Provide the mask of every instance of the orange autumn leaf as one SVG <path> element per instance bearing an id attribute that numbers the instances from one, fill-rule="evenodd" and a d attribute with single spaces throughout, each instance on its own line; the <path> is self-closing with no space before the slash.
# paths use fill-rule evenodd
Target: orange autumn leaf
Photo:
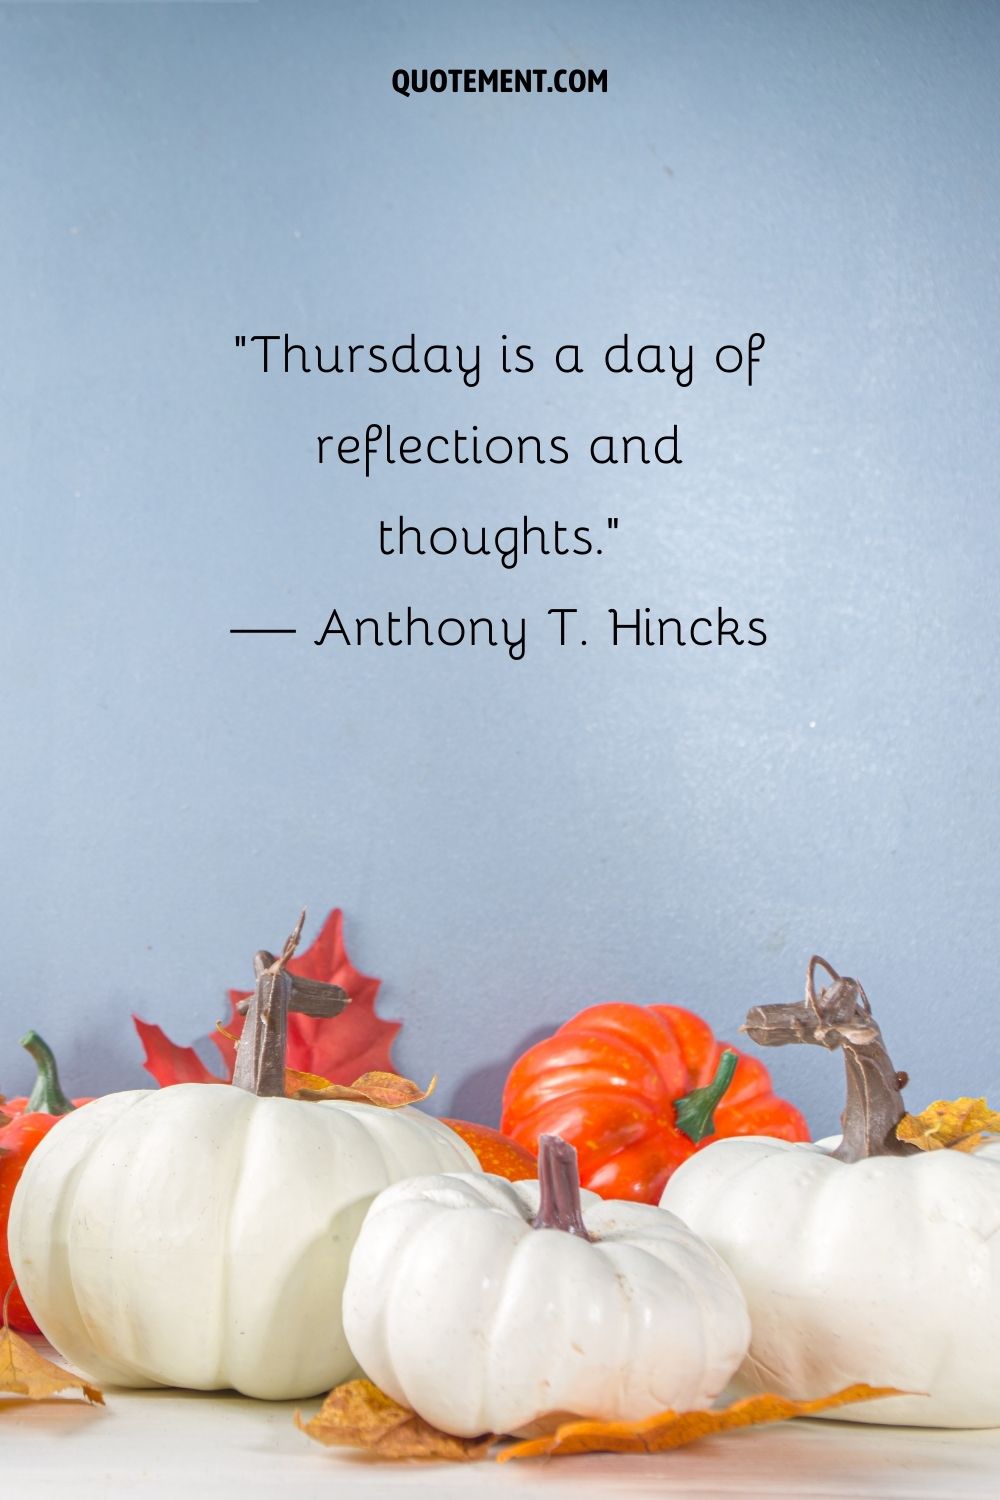
<path id="1" fill-rule="evenodd" d="M 493 1440 L 492 1434 L 472 1439 L 455 1437 L 439 1431 L 393 1400 L 367 1379 L 357 1379 L 336 1387 L 326 1398 L 320 1411 L 307 1423 L 296 1413 L 296 1425 L 310 1437 L 326 1445 L 360 1448 L 385 1458 L 396 1459 L 420 1458 L 465 1461 L 483 1457 Z"/>
<path id="2" fill-rule="evenodd" d="M 0 1330 L 0 1392 L 40 1400 L 51 1397 L 65 1390 L 80 1391 L 90 1403 L 104 1405 L 104 1397 L 99 1388 L 87 1382 L 42 1356 L 27 1341 L 5 1327 Z"/>
<path id="3" fill-rule="evenodd" d="M 296 1087 L 294 1097 L 308 1100 L 344 1100 L 371 1104 L 381 1108 L 396 1109 L 421 1102 L 432 1094 L 437 1084 L 436 1074 L 424 1091 L 412 1081 L 390 1072 L 372 1071 L 364 1074 L 351 1085 L 331 1084 L 320 1078 L 313 1081 L 321 1087 L 309 1085 Z"/>
<path id="4" fill-rule="evenodd" d="M 309 1100 L 328 1099 L 370 1103 L 385 1108 L 398 1108 L 423 1101 L 433 1093 L 437 1083 L 436 1074 L 425 1091 L 412 1081 L 390 1072 L 370 1071 L 363 1074 L 350 1085 L 336 1084 L 318 1074 L 285 1068 L 285 1097 Z M 238 1046 L 240 1040 L 217 1022 L 215 1030 Z"/>
<path id="5" fill-rule="evenodd" d="M 318 1091 L 324 1091 L 333 1087 L 329 1080 L 318 1075 L 285 1068 L 285 1091 L 286 1097 L 293 1098 L 299 1097 L 303 1090 Z"/>
<path id="6" fill-rule="evenodd" d="M 545 1456 L 557 1457 L 590 1452 L 610 1452 L 650 1454 L 681 1447 L 718 1432 L 816 1414 L 844 1405 L 904 1394 L 896 1389 L 854 1384 L 834 1394 L 809 1401 L 795 1401 L 769 1393 L 742 1400 L 723 1410 L 703 1410 L 678 1413 L 667 1411 L 637 1422 L 574 1421 L 562 1424 L 551 1435 L 511 1443 L 496 1455 L 498 1461 Z M 436 1429 L 366 1379 L 357 1379 L 334 1388 L 315 1417 L 306 1423 L 296 1413 L 296 1425 L 309 1436 L 327 1445 L 357 1448 L 387 1459 L 428 1458 L 464 1461 L 483 1457 L 499 1437 L 487 1433 L 474 1438 L 458 1438 Z"/>
<path id="7" fill-rule="evenodd" d="M 984 1098 L 962 1097 L 953 1101 L 937 1100 L 917 1115 L 904 1115 L 897 1127 L 897 1137 L 926 1151 L 949 1148 L 969 1152 L 986 1143 L 990 1136 L 1000 1132 L 1000 1115 L 990 1109 Z"/>
<path id="8" fill-rule="evenodd" d="M 668 1411 L 637 1422 L 574 1421 L 562 1424 L 555 1432 L 539 1438 L 516 1442 L 497 1455 L 498 1461 L 546 1456 L 565 1456 L 594 1452 L 650 1454 L 672 1450 L 719 1432 L 817 1414 L 840 1406 L 902 1394 L 894 1388 L 877 1388 L 857 1383 L 829 1396 L 809 1401 L 796 1401 L 770 1393 L 743 1399 L 722 1410 L 700 1410 L 678 1413 Z"/>
<path id="9" fill-rule="evenodd" d="M 285 1096 L 289 1098 L 299 1097 L 302 1090 L 323 1090 L 331 1087 L 330 1080 L 312 1073 L 286 1068 L 284 1075 L 284 1086 Z M 215 1031 L 233 1045 L 234 1054 L 239 1045 L 240 1037 L 225 1028 L 220 1022 L 216 1022 Z"/>
<path id="10" fill-rule="evenodd" d="M 380 1110 L 400 1110 L 404 1104 L 420 1104 L 422 1100 L 428 1100 L 438 1086 L 438 1078 L 436 1074 L 424 1090 L 410 1079 L 404 1079 L 395 1073 L 364 1073 L 352 1083 L 333 1083 L 315 1073 L 300 1073 L 297 1068 L 285 1068 L 285 1097 L 289 1100 L 352 1100 L 356 1104 L 378 1104 Z M 216 1030 L 237 1046 L 241 1039 L 228 1032 L 220 1022 L 216 1022 Z"/>
<path id="11" fill-rule="evenodd" d="M 324 1091 L 332 1087 L 330 1080 L 313 1073 L 286 1068 L 284 1074 L 285 1096 L 291 1098 L 299 1097 L 304 1090 Z M 239 1046 L 240 1038 L 225 1028 L 220 1022 L 216 1022 L 216 1031 L 233 1044 L 234 1050 Z"/>

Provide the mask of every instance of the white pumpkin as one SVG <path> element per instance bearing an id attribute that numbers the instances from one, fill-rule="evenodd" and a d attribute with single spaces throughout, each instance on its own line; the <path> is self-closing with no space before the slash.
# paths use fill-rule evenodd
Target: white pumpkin
<path id="1" fill-rule="evenodd" d="M 428 1171 L 475 1171 L 475 1156 L 453 1131 L 414 1108 L 390 1110 L 358 1103 L 259 1097 L 237 1087 L 190 1084 L 107 1095 L 62 1120 L 31 1155 L 16 1192 L 9 1221 L 9 1247 L 17 1283 L 43 1333 L 65 1357 L 100 1381 L 127 1386 L 172 1385 L 205 1390 L 230 1388 L 265 1399 L 302 1398 L 328 1390 L 355 1370 L 341 1324 L 341 1294 L 355 1237 L 371 1199 L 391 1182 Z"/>
<path id="2" fill-rule="evenodd" d="M 744 1029 L 763 1045 L 802 1040 L 844 1050 L 849 1093 L 842 1137 L 814 1144 L 794 1144 L 766 1137 L 717 1140 L 685 1162 L 668 1183 L 660 1201 L 713 1246 L 736 1274 L 751 1310 L 752 1343 L 734 1386 L 741 1395 L 770 1389 L 792 1397 L 813 1398 L 859 1381 L 918 1394 L 837 1409 L 830 1417 L 872 1423 L 956 1427 L 1000 1426 L 1000 1148 L 990 1145 L 973 1154 L 948 1150 L 919 1152 L 899 1142 L 895 1129 L 904 1112 L 900 1094 L 907 1078 L 893 1070 L 862 987 L 815 958 L 810 965 L 805 1004 L 755 1007 Z M 817 963 L 828 969 L 835 983 L 817 995 L 812 977 Z"/>
<path id="3" fill-rule="evenodd" d="M 555 1193 L 565 1227 L 533 1227 L 533 1220 L 553 1221 L 538 1182 L 463 1175 L 418 1178 L 386 1190 L 373 1203 L 353 1251 L 344 1298 L 344 1327 L 362 1370 L 384 1391 L 442 1430 L 461 1436 L 543 1430 L 562 1416 L 636 1420 L 669 1408 L 683 1410 L 707 1405 L 728 1380 L 748 1348 L 749 1323 L 739 1287 L 719 1258 L 672 1216 L 650 1205 L 610 1201 L 579 1189 L 573 1149 L 554 1137 L 542 1137 L 540 1169 L 544 1184 L 555 1140 L 562 1174 L 569 1152 L 574 1184 Z"/>
<path id="4" fill-rule="evenodd" d="M 187 1084 L 107 1095 L 62 1119 L 31 1155 L 14 1196 L 8 1227 L 9 1251 L 20 1290 L 45 1336 L 73 1363 L 104 1383 L 129 1386 L 172 1385 L 204 1390 L 231 1388 L 264 1399 L 304 1398 L 325 1391 L 355 1371 L 341 1322 L 341 1297 L 351 1249 L 371 1199 L 388 1184 L 426 1171 L 477 1170 L 476 1158 L 463 1141 L 439 1121 L 410 1107 L 393 1110 L 338 1099 L 308 1102 L 283 1097 L 287 1009 L 332 1016 L 348 1002 L 342 990 L 289 974 L 284 968 L 301 931 L 301 921 L 280 958 L 257 954 L 257 985 L 239 1049 L 233 1085 Z"/>
<path id="5" fill-rule="evenodd" d="M 1000 1149 L 990 1146 L 973 1155 L 944 1150 L 903 1157 L 877 1156 L 851 1163 L 838 1160 L 823 1146 L 756 1138 L 718 1140 L 686 1161 L 670 1180 L 660 1201 L 716 1249 L 737 1276 L 748 1302 L 753 1332 L 750 1350 L 735 1383 L 740 1395 L 771 1389 L 792 1397 L 814 1398 L 858 1381 L 926 1394 L 843 1408 L 829 1415 L 849 1420 L 906 1425 L 976 1427 L 1000 1425 Z"/>

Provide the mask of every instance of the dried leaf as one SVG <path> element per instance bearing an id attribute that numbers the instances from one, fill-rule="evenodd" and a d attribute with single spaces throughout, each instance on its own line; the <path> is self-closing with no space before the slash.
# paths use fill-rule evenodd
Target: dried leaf
<path id="1" fill-rule="evenodd" d="M 286 1068 L 285 1073 L 285 1096 L 291 1098 L 298 1097 L 303 1090 L 311 1090 L 320 1091 L 333 1087 L 329 1080 L 315 1074 Z"/>
<path id="2" fill-rule="evenodd" d="M 439 1431 L 393 1400 L 367 1379 L 358 1379 L 336 1387 L 327 1397 L 320 1411 L 307 1423 L 296 1413 L 296 1425 L 309 1436 L 326 1445 L 360 1448 L 385 1458 L 396 1459 L 420 1458 L 465 1461 L 483 1457 L 494 1439 L 491 1434 L 471 1439 L 455 1437 Z"/>
<path id="3" fill-rule="evenodd" d="M 988 1145 L 997 1143 L 1000 1139 L 1000 1134 L 988 1131 L 979 1131 L 955 1142 L 950 1149 L 965 1153 L 973 1153 Z"/>
<path id="4" fill-rule="evenodd" d="M 897 1137 L 927 1151 L 949 1148 L 972 1152 L 987 1142 L 989 1135 L 1000 1132 L 1000 1115 L 990 1109 L 984 1098 L 963 1097 L 952 1101 L 937 1100 L 917 1115 L 905 1115 L 896 1128 Z"/>
<path id="5" fill-rule="evenodd" d="M 681 1447 L 718 1432 L 816 1414 L 844 1405 L 905 1394 L 897 1389 L 855 1384 L 827 1397 L 806 1401 L 795 1401 L 769 1393 L 738 1401 L 724 1410 L 704 1410 L 679 1413 L 667 1411 L 638 1422 L 576 1421 L 562 1424 L 555 1432 L 535 1439 L 514 1442 L 496 1454 L 498 1461 L 597 1452 L 651 1454 Z M 386 1459 L 427 1458 L 466 1461 L 483 1457 L 499 1437 L 490 1434 L 461 1439 L 438 1430 L 389 1397 L 367 1379 L 356 1379 L 333 1389 L 319 1412 L 307 1423 L 296 1413 L 296 1423 L 307 1435 L 327 1445 L 359 1448 Z"/>
<path id="6" fill-rule="evenodd" d="M 99 1389 L 40 1355 L 29 1343 L 4 1326 L 0 1331 L 0 1392 L 41 1400 L 51 1397 L 64 1390 L 74 1390 L 82 1393 L 90 1403 L 104 1405 L 104 1397 Z"/>
<path id="7" fill-rule="evenodd" d="M 287 1062 L 291 1070 L 311 1073 L 335 1083 L 347 1084 L 368 1070 L 392 1070 L 391 1045 L 402 1023 L 381 1020 L 374 1010 L 381 981 L 356 969 L 347 956 L 342 934 L 342 911 L 332 910 L 311 947 L 291 960 L 287 967 L 292 974 L 340 985 L 351 996 L 351 1004 L 338 1017 L 318 1018 L 293 1013 L 288 1016 Z M 235 1046 L 245 1022 L 235 1007 L 251 992 L 230 990 L 230 1017 L 210 1038 L 222 1055 L 226 1079 L 220 1080 L 201 1061 L 193 1047 L 180 1047 L 170 1041 L 159 1027 L 133 1018 L 147 1054 L 143 1064 L 161 1086 L 184 1082 L 215 1082 L 231 1080 L 235 1063 Z"/>
<path id="8" fill-rule="evenodd" d="M 313 1078 L 313 1082 L 299 1085 L 292 1096 L 308 1100 L 344 1100 L 367 1103 L 383 1108 L 396 1109 L 421 1102 L 432 1094 L 437 1084 L 436 1074 L 432 1079 L 426 1090 L 421 1090 L 415 1082 L 390 1072 L 371 1071 L 364 1074 L 351 1085 L 332 1084 L 321 1078 Z M 313 1076 L 290 1073 L 292 1078 L 309 1078 Z M 288 1075 L 286 1071 L 286 1093 Z"/>
<path id="9" fill-rule="evenodd" d="M 856 1383 L 830 1396 L 808 1401 L 795 1401 L 769 1392 L 741 1400 L 722 1410 L 701 1410 L 682 1413 L 665 1412 L 638 1422 L 612 1422 L 578 1421 L 563 1424 L 553 1434 L 515 1443 L 497 1454 L 498 1461 L 545 1456 L 565 1456 L 593 1452 L 652 1454 L 681 1447 L 713 1434 L 731 1429 L 776 1422 L 796 1417 L 812 1415 L 848 1404 L 904 1394 L 893 1388 L 876 1388 Z"/>

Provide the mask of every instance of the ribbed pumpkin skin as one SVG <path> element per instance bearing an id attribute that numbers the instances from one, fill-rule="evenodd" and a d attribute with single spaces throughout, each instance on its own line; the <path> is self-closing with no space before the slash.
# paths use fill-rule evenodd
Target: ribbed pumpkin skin
<path id="1" fill-rule="evenodd" d="M 358 1364 L 379 1388 L 441 1430 L 470 1437 L 487 1432 L 546 1431 L 572 1415 L 604 1421 L 637 1420 L 668 1409 L 683 1411 L 710 1405 L 741 1362 L 751 1335 L 743 1294 L 723 1261 L 671 1213 L 644 1205 L 608 1202 L 582 1192 L 579 1212 L 590 1238 L 533 1225 L 541 1206 L 539 1181 L 506 1182 L 495 1176 L 454 1173 L 409 1179 L 378 1195 L 365 1220 L 351 1260 L 343 1301 L 344 1328 Z"/>
<path id="2" fill-rule="evenodd" d="M 590 1006 L 522 1055 L 513 1066 L 504 1089 L 501 1131 L 526 1148 L 537 1153 L 539 1135 L 556 1133 L 576 1147 L 582 1185 L 606 1198 L 658 1203 L 669 1176 L 694 1152 L 722 1137 L 761 1135 L 802 1142 L 811 1138 L 805 1118 L 791 1103 L 775 1095 L 764 1063 L 734 1047 L 740 1058 L 730 1087 L 715 1113 L 715 1133 L 696 1146 L 676 1125 L 674 1102 L 712 1080 L 725 1043 L 717 1041 L 707 1021 L 679 1006 L 609 1003 Z"/>
<path id="3" fill-rule="evenodd" d="M 190 1083 L 108 1095 L 67 1116 L 45 1136 L 28 1161 L 13 1198 L 9 1223 L 10 1258 L 27 1306 L 46 1337 L 66 1359 L 102 1383 L 138 1388 L 160 1384 L 198 1390 L 233 1389 L 264 1400 L 301 1399 L 327 1391 L 355 1371 L 341 1324 L 341 1299 L 349 1259 L 367 1208 L 381 1189 L 406 1177 L 451 1171 L 479 1173 L 475 1155 L 455 1133 L 413 1107 L 390 1110 L 345 1100 L 304 1101 L 255 1095 L 232 1085 Z"/>

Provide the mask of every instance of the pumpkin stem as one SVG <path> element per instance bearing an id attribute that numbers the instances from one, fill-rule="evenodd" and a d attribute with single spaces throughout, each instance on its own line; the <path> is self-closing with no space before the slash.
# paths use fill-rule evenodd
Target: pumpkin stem
<path id="1" fill-rule="evenodd" d="M 732 1081 L 739 1060 L 736 1050 L 728 1049 L 722 1052 L 713 1078 L 709 1084 L 693 1090 L 675 1102 L 675 1122 L 678 1129 L 691 1141 L 696 1144 L 715 1132 L 714 1113 Z"/>
<path id="2" fill-rule="evenodd" d="M 901 1095 L 907 1076 L 894 1069 L 863 987 L 855 979 L 840 976 L 825 959 L 813 955 L 807 968 L 805 1001 L 799 1003 L 758 1006 L 749 1011 L 743 1028 L 754 1041 L 763 1046 L 803 1043 L 821 1045 L 830 1050 L 840 1048 L 844 1053 L 847 1090 L 845 1108 L 841 1118 L 843 1139 L 834 1156 L 848 1163 L 879 1155 L 909 1155 L 918 1148 L 897 1138 L 896 1129 L 906 1110 Z M 815 981 L 816 967 L 824 969 L 833 982 L 817 991 Z"/>
<path id="3" fill-rule="evenodd" d="M 56 1116 L 63 1116 L 73 1111 L 75 1106 L 65 1094 L 60 1083 L 55 1056 L 48 1045 L 37 1032 L 31 1030 L 20 1040 L 20 1045 L 26 1049 L 35 1061 L 37 1069 L 37 1077 L 23 1113 L 41 1113 Z"/>
<path id="4" fill-rule="evenodd" d="M 531 1222 L 534 1229 L 557 1229 L 587 1240 L 592 1239 L 583 1221 L 577 1155 L 573 1146 L 556 1135 L 543 1135 L 539 1138 L 538 1161 L 538 1175 L 540 1194 L 538 1211 Z"/>
<path id="5" fill-rule="evenodd" d="M 243 1029 L 237 1048 L 233 1084 L 259 1096 L 284 1097 L 288 1012 L 295 1011 L 318 1017 L 335 1016 L 349 1003 L 346 993 L 338 986 L 291 975 L 286 968 L 300 940 L 306 914 L 304 909 L 278 958 L 263 949 L 254 958 L 256 980 L 254 993 L 248 1005 Z"/>

